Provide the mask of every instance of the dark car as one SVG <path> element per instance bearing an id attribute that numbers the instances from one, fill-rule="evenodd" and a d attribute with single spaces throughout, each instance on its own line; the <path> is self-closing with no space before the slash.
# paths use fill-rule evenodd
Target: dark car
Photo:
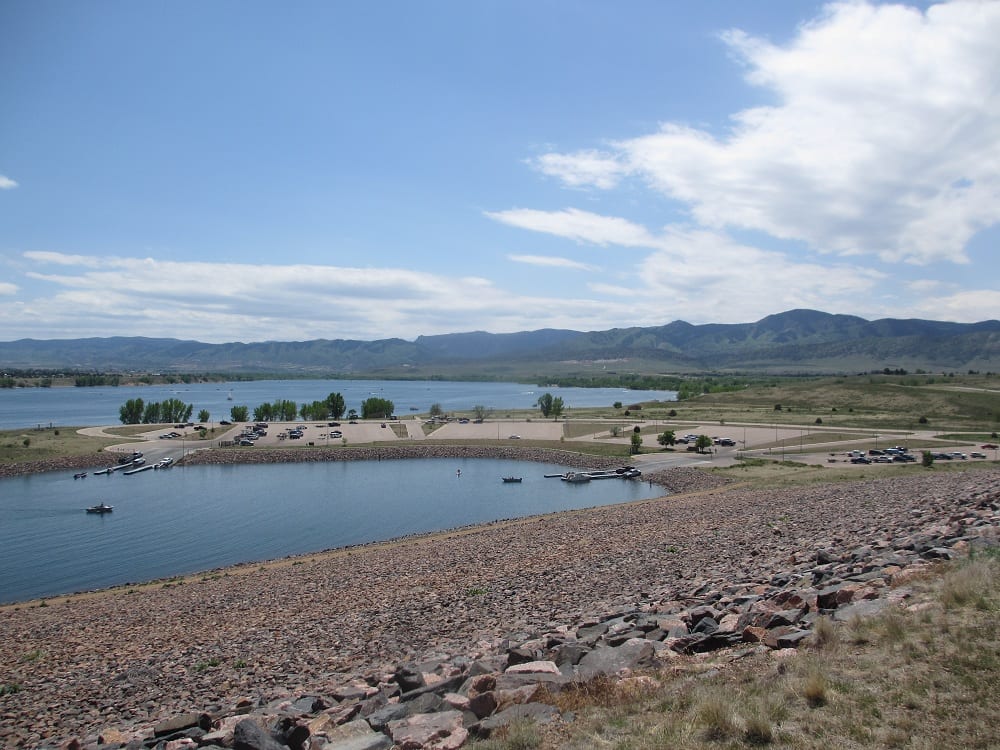
<path id="1" fill-rule="evenodd" d="M 231 426 L 232 424 L 233 423 L 227 420 L 221 420 L 219 425 L 226 426 Z"/>
<path id="2" fill-rule="evenodd" d="M 864 456 L 856 456 L 851 459 L 851 463 L 858 464 L 870 464 L 871 460 Z"/>

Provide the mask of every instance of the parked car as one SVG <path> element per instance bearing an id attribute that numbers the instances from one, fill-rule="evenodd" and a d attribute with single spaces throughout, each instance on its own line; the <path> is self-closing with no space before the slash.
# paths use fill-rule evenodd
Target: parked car
<path id="1" fill-rule="evenodd" d="M 987 457 L 984 453 L 976 451 L 974 451 L 970 453 L 970 457 L 973 458 L 984 459 Z"/>
<path id="2" fill-rule="evenodd" d="M 858 464 L 869 464 L 873 462 L 865 456 L 856 456 L 850 459 L 851 463 Z"/>
<path id="3" fill-rule="evenodd" d="M 250 447 L 254 446 L 254 442 L 248 438 L 244 438 L 239 441 L 240 446 Z"/>
<path id="4" fill-rule="evenodd" d="M 515 440 L 521 439 L 521 436 L 514 434 L 515 435 L 510 435 L 508 439 Z"/>

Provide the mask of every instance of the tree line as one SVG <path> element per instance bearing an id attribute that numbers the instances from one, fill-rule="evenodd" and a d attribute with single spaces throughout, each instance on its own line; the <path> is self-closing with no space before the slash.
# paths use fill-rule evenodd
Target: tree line
<path id="1" fill-rule="evenodd" d="M 350 419 L 358 418 L 359 414 L 354 408 L 347 410 L 345 400 L 341 392 L 329 393 L 326 399 L 300 404 L 283 398 L 255 406 L 252 412 L 253 421 L 264 422 L 276 421 L 283 422 L 295 421 L 299 418 L 309 421 L 321 421 L 346 417 Z M 194 406 L 173 398 L 162 402 L 145 402 L 140 397 L 126 401 L 119 409 L 120 421 L 124 424 L 151 424 L 190 421 Z M 386 419 L 393 415 L 395 407 L 391 400 L 378 397 L 372 397 L 362 401 L 360 417 L 366 419 Z M 230 419 L 235 422 L 248 422 L 252 413 L 247 405 L 234 405 L 230 411 Z M 199 411 L 199 421 L 207 422 L 210 416 L 208 410 Z"/>

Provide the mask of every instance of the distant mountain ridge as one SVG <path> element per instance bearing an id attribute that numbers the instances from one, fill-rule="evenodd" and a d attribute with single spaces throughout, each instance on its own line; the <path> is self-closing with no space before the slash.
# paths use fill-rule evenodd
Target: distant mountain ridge
<path id="1" fill-rule="evenodd" d="M 120 337 L 0 342 L 0 370 L 33 368 L 78 370 L 360 375 L 421 377 L 539 372 L 556 367 L 564 373 L 593 362 L 615 362 L 617 371 L 680 372 L 731 370 L 785 372 L 849 372 L 885 368 L 1000 371 L 1000 321 L 991 320 L 968 324 L 914 319 L 866 319 L 811 310 L 791 310 L 750 323 L 694 325 L 680 320 L 658 327 L 639 327 L 584 332 L 552 328 L 499 335 L 480 331 L 417 337 L 413 342 L 395 338 L 372 341 L 321 339 L 307 341 L 210 344 L 169 338 Z"/>

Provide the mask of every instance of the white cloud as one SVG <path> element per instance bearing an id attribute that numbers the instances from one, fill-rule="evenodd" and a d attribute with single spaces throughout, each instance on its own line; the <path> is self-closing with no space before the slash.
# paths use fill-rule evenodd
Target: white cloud
<path id="1" fill-rule="evenodd" d="M 850 2 L 830 4 L 819 19 L 800 28 L 793 41 L 782 46 L 732 30 L 721 37 L 746 66 L 746 81 L 771 93 L 775 103 L 735 113 L 731 130 L 720 137 L 670 122 L 655 133 L 617 142 L 610 153 L 546 154 L 535 161 L 537 168 L 574 186 L 614 187 L 624 172 L 641 178 L 658 191 L 687 205 L 696 221 L 709 228 L 735 227 L 763 231 L 777 238 L 803 240 L 816 250 L 847 255 L 876 254 L 885 261 L 966 261 L 965 246 L 975 233 L 1000 221 L 1000 91 L 996 84 L 1000 61 L 1000 3 L 958 0 L 921 9 L 897 5 Z"/>
<path id="2" fill-rule="evenodd" d="M 565 258 L 552 256 L 522 255 L 507 255 L 508 259 L 514 262 L 537 266 L 563 268 L 576 270 L 591 271 L 598 270 L 598 267 Z"/>
<path id="3" fill-rule="evenodd" d="M 12 283 L 6 282 L 0 282 L 0 295 L 12 295 L 17 293 L 19 288 L 18 286 Z"/>
<path id="4" fill-rule="evenodd" d="M 9 178 L 4 175 L 0 175 L 0 190 L 12 189 L 18 187 L 18 183 L 12 179 Z"/>
<path id="5" fill-rule="evenodd" d="M 1000 315 L 1000 291 L 990 289 L 988 290 L 962 290 L 952 294 L 933 297 L 924 297 L 910 308 L 909 316 L 935 320 L 945 320 L 968 323 L 999 319 Z"/>
<path id="6" fill-rule="evenodd" d="M 391 268 L 358 268 L 312 265 L 263 265 L 165 261 L 154 258 L 100 257 L 33 252 L 22 254 L 34 267 L 23 275 L 42 292 L 0 307 L 0 329 L 12 338 L 27 336 L 46 338 L 94 335 L 105 336 L 125 330 L 134 335 L 163 336 L 214 342 L 338 338 L 368 340 L 470 330 L 509 332 L 537 329 L 540 325 L 577 329 L 581 326 L 603 329 L 608 318 L 629 320 L 631 306 L 575 297 L 543 297 L 512 293 L 479 276 L 444 276 Z M 49 273 L 48 265 L 58 267 L 58 273 Z"/>
<path id="7" fill-rule="evenodd" d="M 603 189 L 614 188 L 629 169 L 612 154 L 590 150 L 584 150 L 569 156 L 556 153 L 548 153 L 528 162 L 544 174 L 558 178 L 567 185 L 575 187 L 594 186 Z"/>
<path id="8" fill-rule="evenodd" d="M 485 213 L 488 217 L 511 226 L 550 234 L 578 241 L 605 246 L 610 244 L 628 246 L 651 246 L 655 241 L 644 227 L 620 218 L 602 215 L 571 208 L 562 211 L 552 212 L 529 209 L 513 209 L 505 211 Z"/>
<path id="9" fill-rule="evenodd" d="M 599 281 L 588 286 L 593 292 L 615 297 L 629 297 L 635 304 L 633 315 L 644 316 L 635 325 L 658 325 L 665 319 L 682 318 L 691 322 L 741 322 L 758 319 L 781 309 L 812 308 L 838 312 L 856 312 L 857 298 L 868 296 L 886 276 L 875 270 L 851 264 L 823 264 L 799 261 L 782 253 L 741 244 L 721 233 L 705 229 L 669 227 L 658 236 L 626 220 L 575 210 L 551 212 L 517 210 L 492 216 L 516 226 L 598 245 L 613 243 L 651 251 L 646 256 L 637 258 L 628 282 L 611 285 Z"/>

